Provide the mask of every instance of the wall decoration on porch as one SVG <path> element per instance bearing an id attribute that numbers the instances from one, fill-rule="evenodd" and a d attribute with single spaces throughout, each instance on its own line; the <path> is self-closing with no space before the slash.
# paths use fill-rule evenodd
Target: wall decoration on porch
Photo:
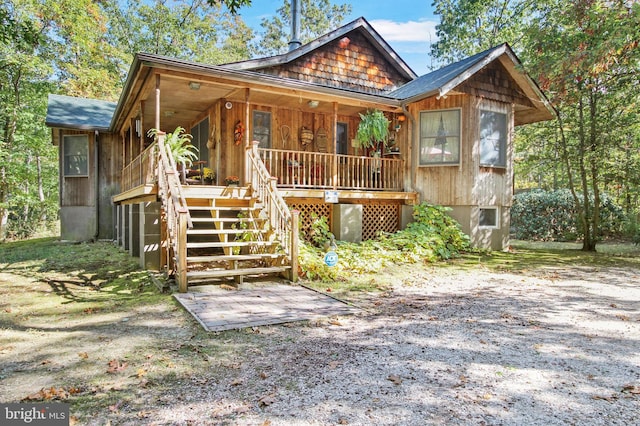
<path id="1" fill-rule="evenodd" d="M 328 138 L 328 134 L 326 129 L 325 129 L 321 127 L 317 129 L 315 137 L 316 141 L 317 151 L 323 153 L 327 153 Z"/>
<path id="2" fill-rule="evenodd" d="M 305 147 L 313 142 L 313 137 L 314 139 L 313 133 L 311 130 L 306 127 L 303 126 L 300 131 L 300 138 L 301 144 Z"/>
<path id="3" fill-rule="evenodd" d="M 242 142 L 243 137 L 244 133 L 244 127 L 241 122 L 242 121 L 238 120 L 235 125 L 234 130 L 234 137 L 235 145 L 240 145 Z"/>
<path id="4" fill-rule="evenodd" d="M 291 131 L 290 127 L 286 125 L 282 125 L 280 128 L 280 132 L 281 136 L 282 144 L 283 147 L 286 147 L 287 144 L 290 136 Z"/>

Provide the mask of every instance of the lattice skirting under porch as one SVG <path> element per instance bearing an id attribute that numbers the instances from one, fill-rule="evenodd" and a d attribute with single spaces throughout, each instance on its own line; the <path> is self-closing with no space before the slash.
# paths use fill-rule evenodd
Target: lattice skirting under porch
<path id="1" fill-rule="evenodd" d="M 363 204 L 363 222 L 362 226 L 363 240 L 376 239 L 381 231 L 391 233 L 398 231 L 400 228 L 400 204 L 371 203 Z M 314 203 L 302 203 L 288 202 L 290 208 L 298 210 L 300 213 L 301 228 L 305 236 L 309 236 L 314 213 L 318 217 L 326 217 L 330 229 L 331 229 L 333 220 L 332 210 L 332 204 L 320 202 Z"/>
<path id="2" fill-rule="evenodd" d="M 365 204 L 363 207 L 363 223 L 362 236 L 363 240 L 369 240 L 376 239 L 381 231 L 390 233 L 394 233 L 400 229 L 400 204 Z"/>

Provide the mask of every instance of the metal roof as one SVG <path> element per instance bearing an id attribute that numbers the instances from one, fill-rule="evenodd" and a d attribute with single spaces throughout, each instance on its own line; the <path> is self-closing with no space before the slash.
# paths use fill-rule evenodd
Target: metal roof
<path id="1" fill-rule="evenodd" d="M 387 94 L 394 98 L 406 101 L 415 101 L 417 97 L 428 97 L 437 93 L 442 96 L 446 90 L 458 85 L 470 77 L 481 68 L 488 64 L 506 51 L 509 45 L 503 44 L 446 66 L 430 73 L 424 75 Z"/>
<path id="2" fill-rule="evenodd" d="M 66 96 L 62 95 L 50 94 L 48 98 L 48 104 L 46 120 L 46 125 L 52 127 L 91 130 L 108 131 L 117 104 L 113 102 L 91 99 Z"/>

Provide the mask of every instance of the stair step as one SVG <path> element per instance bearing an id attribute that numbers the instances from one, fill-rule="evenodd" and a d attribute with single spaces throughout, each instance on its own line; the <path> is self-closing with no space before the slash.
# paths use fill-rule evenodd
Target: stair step
<path id="1" fill-rule="evenodd" d="M 222 261 L 245 261 L 252 260 L 275 259 L 284 255 L 283 254 L 269 253 L 262 254 L 235 255 L 203 256 L 187 256 L 187 263 L 211 262 Z"/>
<path id="2" fill-rule="evenodd" d="M 187 248 L 213 248 L 236 247 L 259 246 L 269 246 L 277 244 L 276 241 L 236 241 L 232 242 L 187 242 Z"/>
<path id="3" fill-rule="evenodd" d="M 187 229 L 187 235 L 238 235 L 246 233 L 260 233 L 266 231 L 259 229 L 219 229 L 221 230 L 215 229 Z"/>
<path id="4" fill-rule="evenodd" d="M 279 266 L 277 267 L 248 268 L 224 270 L 223 269 L 203 271 L 191 271 L 187 272 L 187 279 L 198 279 L 215 278 L 231 276 L 249 275 L 270 274 L 283 272 L 291 268 L 288 266 Z"/>
<path id="5" fill-rule="evenodd" d="M 259 208 L 247 206 L 188 206 L 189 211 L 246 211 L 259 210 Z"/>
<path id="6" fill-rule="evenodd" d="M 259 221 L 266 221 L 266 218 L 244 218 L 246 217 L 240 218 L 216 218 L 208 217 L 206 218 L 192 217 L 192 222 L 196 223 L 214 223 L 218 222 L 223 223 L 246 222 Z"/>

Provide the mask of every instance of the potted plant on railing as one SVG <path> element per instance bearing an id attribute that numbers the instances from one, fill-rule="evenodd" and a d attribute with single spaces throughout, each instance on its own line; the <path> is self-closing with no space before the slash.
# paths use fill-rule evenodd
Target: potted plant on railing
<path id="1" fill-rule="evenodd" d="M 185 181 L 187 169 L 192 165 L 194 160 L 198 158 L 198 148 L 191 144 L 192 136 L 193 135 L 185 133 L 185 129 L 179 126 L 173 132 L 165 135 L 165 146 L 173 158 L 176 166 L 181 165 L 182 175 L 181 173 L 183 183 Z M 159 131 L 158 129 L 152 129 L 147 133 L 157 139 Z"/>
<path id="2" fill-rule="evenodd" d="M 235 176 L 227 176 L 224 180 L 225 184 L 228 186 L 238 186 L 239 184 L 239 177 Z"/>
<path id="3" fill-rule="evenodd" d="M 203 175 L 204 183 L 208 185 L 214 184 L 213 183 L 216 177 L 216 173 L 210 168 L 204 167 L 203 170 Z"/>

